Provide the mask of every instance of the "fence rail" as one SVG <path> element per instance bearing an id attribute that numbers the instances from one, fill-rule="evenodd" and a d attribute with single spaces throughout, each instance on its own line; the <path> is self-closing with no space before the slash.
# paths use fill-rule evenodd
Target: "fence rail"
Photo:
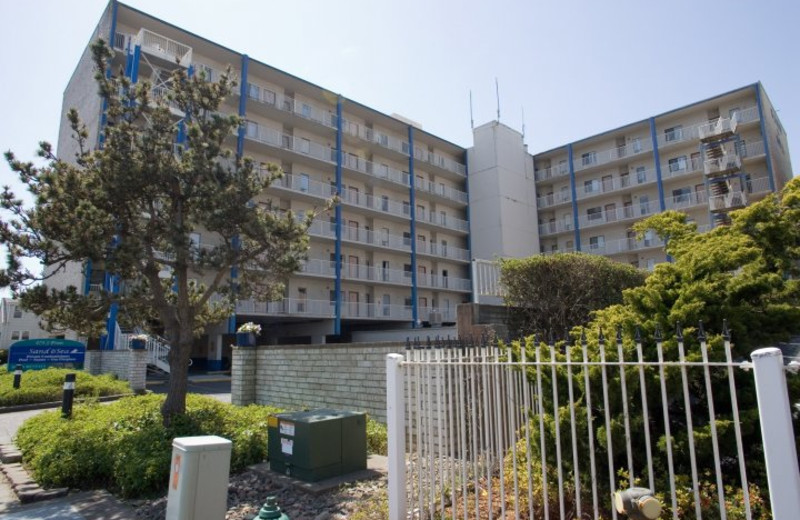
<path id="1" fill-rule="evenodd" d="M 767 490 L 775 486 L 770 473 L 768 487 L 753 396 L 756 391 L 751 370 L 758 363 L 735 358 L 728 332 L 708 340 L 700 324 L 696 338 L 685 338 L 678 327 L 675 337 L 663 340 L 659 332 L 648 342 L 638 334 L 606 340 L 601 336 L 572 343 L 517 342 L 511 343 L 447 341 L 408 346 L 405 356 L 391 355 L 387 358 L 387 415 L 389 431 L 389 476 L 390 518 L 518 519 L 619 518 L 612 499 L 616 491 L 631 487 L 648 487 L 661 499 L 665 511 L 661 518 L 763 518 Z M 800 484 L 787 494 L 792 505 L 800 502 Z M 743 433 L 739 402 L 745 396 L 746 429 Z M 790 470 L 790 486 L 800 481 Z M 791 452 L 782 456 L 795 458 L 792 435 Z"/>

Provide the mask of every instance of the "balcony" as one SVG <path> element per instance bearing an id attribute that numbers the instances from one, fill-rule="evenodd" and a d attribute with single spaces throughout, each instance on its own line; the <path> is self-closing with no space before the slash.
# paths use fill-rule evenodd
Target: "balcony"
<path id="1" fill-rule="evenodd" d="M 418 287 L 422 288 L 441 289 L 454 291 L 467 292 L 471 292 L 471 281 L 468 279 L 437 275 L 436 274 L 418 273 L 417 278 L 417 283 Z"/>
<path id="2" fill-rule="evenodd" d="M 284 96 L 273 91 L 255 84 L 249 83 L 247 89 L 248 100 L 258 103 L 256 106 L 264 107 L 273 109 L 296 116 L 305 120 L 314 122 L 331 129 L 336 129 L 336 115 L 329 110 L 324 109 L 312 103 L 304 101 L 300 101 L 288 96 Z"/>
<path id="3" fill-rule="evenodd" d="M 737 118 L 738 114 L 734 114 L 732 118 L 718 118 L 717 120 L 698 125 L 698 137 L 703 142 L 708 142 L 727 138 L 735 133 L 737 126 Z"/>
<path id="4" fill-rule="evenodd" d="M 705 160 L 704 165 L 704 173 L 708 176 L 719 176 L 738 171 L 741 169 L 741 159 L 736 152 L 732 153 L 725 153 L 716 158 Z"/>
<path id="5" fill-rule="evenodd" d="M 329 164 L 335 163 L 335 151 L 329 147 L 307 139 L 284 134 L 279 131 L 248 121 L 246 125 L 245 137 L 250 140 L 258 142 L 274 148 L 290 151 L 300 155 L 314 158 Z"/>
<path id="6" fill-rule="evenodd" d="M 309 259 L 303 262 L 302 262 L 298 273 L 315 276 L 331 277 L 335 277 L 336 273 L 336 267 L 335 263 L 328 260 L 318 259 Z"/>
<path id="7" fill-rule="evenodd" d="M 284 174 L 281 178 L 274 180 L 270 186 L 272 188 L 283 188 L 294 192 L 316 197 L 327 199 L 335 195 L 335 188 L 328 183 L 312 180 L 308 177 L 303 175 Z"/>
<path id="8" fill-rule="evenodd" d="M 768 193 L 772 191 L 769 178 L 765 177 L 757 178 L 746 181 L 747 189 L 747 193 L 757 195 Z"/>
<path id="9" fill-rule="evenodd" d="M 652 238 L 646 238 L 639 240 L 632 238 L 625 238 L 604 242 L 590 244 L 586 251 L 591 254 L 603 255 L 608 256 L 608 255 L 623 254 L 650 248 L 660 247 L 664 247 L 664 241 L 654 237 Z"/>
<path id="10" fill-rule="evenodd" d="M 469 222 L 465 220 L 450 216 L 445 213 L 437 213 L 433 211 L 422 211 L 417 210 L 415 213 L 415 221 L 418 223 L 429 224 L 448 229 L 449 230 L 464 233 L 469 233 Z"/>
<path id="11" fill-rule="evenodd" d="M 335 308 L 333 302 L 322 300 L 314 300 L 287 298 L 282 300 L 267 302 L 259 302 L 252 300 L 248 300 L 238 301 L 236 305 L 236 313 L 241 315 L 260 316 L 289 316 L 323 318 L 335 318 Z"/>
<path id="12" fill-rule="evenodd" d="M 416 253 L 419 255 L 426 255 L 440 258 L 444 258 L 459 261 L 470 261 L 470 254 L 469 250 L 464 249 L 442 244 L 430 243 L 426 241 L 417 240 L 416 247 Z"/>
<path id="13" fill-rule="evenodd" d="M 416 179 L 415 183 L 415 187 L 418 192 L 428 193 L 453 201 L 464 204 L 468 204 L 468 193 L 452 188 L 442 184 L 436 184 L 435 182 Z"/>
<path id="14" fill-rule="evenodd" d="M 575 158 L 574 167 L 576 172 L 606 164 L 623 159 L 627 159 L 648 152 L 652 150 L 652 141 L 648 139 L 637 139 L 623 146 L 616 147 L 596 152 L 592 151 L 581 155 Z"/>
<path id="15" fill-rule="evenodd" d="M 537 208 L 542 209 L 562 204 L 571 203 L 571 194 L 567 191 L 562 191 L 555 193 L 550 193 L 546 195 L 537 197 Z"/>
<path id="16" fill-rule="evenodd" d="M 745 193 L 739 189 L 735 189 L 726 193 L 709 197 L 709 208 L 711 212 L 724 212 L 745 207 L 747 203 L 747 197 Z"/>
<path id="17" fill-rule="evenodd" d="M 700 172 L 704 167 L 703 161 L 696 157 L 686 161 L 669 164 L 661 164 L 662 179 L 666 180 L 667 179 Z"/>
<path id="18" fill-rule="evenodd" d="M 341 307 L 341 317 L 345 319 L 373 319 L 392 320 L 411 321 L 413 313 L 411 306 L 378 303 L 356 302 L 342 302 Z"/>
<path id="19" fill-rule="evenodd" d="M 629 188 L 633 186 L 639 186 L 655 182 L 656 180 L 656 172 L 651 169 L 643 169 L 616 178 L 606 179 L 595 179 L 584 182 L 583 188 L 578 190 L 577 200 L 582 200 L 603 194 L 610 193 Z"/>
<path id="20" fill-rule="evenodd" d="M 594 213 L 582 215 L 579 220 L 579 224 L 581 229 L 617 222 L 642 218 L 650 215 L 659 212 L 659 207 L 656 201 L 650 201 L 626 206 L 609 211 L 604 210 Z"/>
<path id="21" fill-rule="evenodd" d="M 188 68 L 192 62 L 192 48 L 186 45 L 155 33 L 146 29 L 142 28 L 137 35 L 133 43 L 140 46 L 141 50 L 151 56 L 156 57 L 172 65 L 176 64 Z"/>
<path id="22" fill-rule="evenodd" d="M 466 177 L 466 166 L 448 157 L 432 152 L 430 152 L 419 147 L 415 147 L 414 152 L 414 160 L 420 162 L 433 166 L 445 172 L 453 173 L 461 177 Z"/>
<path id="23" fill-rule="evenodd" d="M 704 205 L 708 202 L 708 197 L 705 190 L 698 191 L 681 194 L 666 199 L 665 203 L 667 209 L 684 210 Z"/>
<path id="24" fill-rule="evenodd" d="M 568 220 L 564 220 L 554 221 L 547 223 L 539 225 L 539 232 L 540 236 L 545 236 L 572 231 L 573 229 L 573 225 L 572 218 Z"/>
<path id="25" fill-rule="evenodd" d="M 409 156 L 410 145 L 407 141 L 389 135 L 383 132 L 375 130 L 359 123 L 344 119 L 342 123 L 343 133 L 347 136 L 355 137 L 368 143 L 377 145 L 382 148 L 395 152 L 406 157 Z"/>
<path id="26" fill-rule="evenodd" d="M 535 170 L 534 174 L 536 183 L 537 182 L 565 177 L 569 175 L 569 171 L 566 164 L 559 164 L 559 165 L 546 168 L 542 169 Z"/>
<path id="27" fill-rule="evenodd" d="M 407 221 L 410 216 L 410 211 L 409 207 L 399 202 L 386 198 L 380 197 L 376 197 L 370 194 L 365 194 L 346 189 L 341 195 L 341 199 L 343 203 L 356 207 L 372 210 L 402 218 Z"/>
<path id="28" fill-rule="evenodd" d="M 387 165 L 374 163 L 358 156 L 343 152 L 342 157 L 342 166 L 353 171 L 359 172 L 374 178 L 384 179 L 393 183 L 408 187 L 410 181 L 410 177 L 408 173 L 392 168 Z"/>

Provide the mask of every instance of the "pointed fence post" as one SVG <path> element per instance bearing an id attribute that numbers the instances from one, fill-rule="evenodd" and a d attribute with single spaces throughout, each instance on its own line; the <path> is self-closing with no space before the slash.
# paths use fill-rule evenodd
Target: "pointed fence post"
<path id="1" fill-rule="evenodd" d="M 779 520 L 795 518 L 800 508 L 800 472 L 797 459 L 791 412 L 782 354 L 778 348 L 771 347 L 757 350 L 751 353 L 753 363 L 762 436 L 764 447 L 769 491 L 773 518 Z"/>
<path id="2" fill-rule="evenodd" d="M 405 414 L 403 360 L 403 356 L 398 354 L 388 354 L 386 360 L 387 396 L 388 463 L 389 520 L 406 520 L 407 515 L 406 492 L 405 437 Z"/>

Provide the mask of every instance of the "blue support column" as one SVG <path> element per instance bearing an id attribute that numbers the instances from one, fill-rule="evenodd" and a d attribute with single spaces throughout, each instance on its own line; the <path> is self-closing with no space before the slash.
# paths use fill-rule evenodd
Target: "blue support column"
<path id="1" fill-rule="evenodd" d="M 246 117 L 247 103 L 247 93 L 248 89 L 247 84 L 249 59 L 248 55 L 243 54 L 241 58 L 241 73 L 240 96 L 238 115 L 243 119 Z M 239 126 L 237 136 L 237 160 L 241 160 L 244 154 L 245 128 L 244 123 Z M 238 292 L 237 282 L 238 276 L 238 265 L 234 264 L 231 268 L 230 274 L 232 289 L 234 292 Z M 234 312 L 229 316 L 228 321 L 227 331 L 231 334 L 236 332 L 236 313 L 234 308 Z M 236 251 L 241 247 L 240 238 L 237 236 L 233 238 L 232 245 Z"/>
<path id="2" fill-rule="evenodd" d="M 419 313 L 418 306 L 418 292 L 416 242 L 416 218 L 415 213 L 416 209 L 415 198 L 415 188 L 414 153 L 415 149 L 413 140 L 414 136 L 413 128 L 410 124 L 408 127 L 409 152 L 409 176 L 410 210 L 411 258 L 411 270 L 412 286 L 411 290 L 412 308 L 412 329 L 418 326 Z"/>
<path id="3" fill-rule="evenodd" d="M 337 336 L 341 334 L 342 287 L 342 215 L 342 205 L 340 203 L 335 206 L 335 286 L 334 295 L 335 299 L 334 306 L 334 332 Z M 343 156 L 342 141 L 343 122 L 342 111 L 342 97 L 338 95 L 336 110 L 336 162 L 335 173 L 336 191 L 337 195 L 341 197 L 343 192 L 342 171 Z"/>
<path id="4" fill-rule="evenodd" d="M 581 246 L 579 220 L 577 201 L 577 195 L 576 182 L 573 158 L 573 149 L 572 144 L 568 144 L 567 147 L 570 181 L 572 204 L 574 227 L 574 233 L 575 251 L 581 251 Z"/>
<path id="5" fill-rule="evenodd" d="M 100 122 L 98 130 L 98 147 L 102 149 L 105 138 L 103 130 L 107 122 L 107 113 L 108 103 L 106 98 L 103 98 L 101 107 Z M 116 33 L 118 12 L 118 3 L 116 0 L 112 0 L 111 7 L 111 20 L 109 34 L 109 47 L 113 48 Z M 105 75 L 107 79 L 111 79 L 111 69 L 110 63 Z"/>
<path id="6" fill-rule="evenodd" d="M 662 212 L 666 210 L 661 168 L 660 157 L 658 146 L 656 129 L 655 118 L 651 117 L 649 121 L 655 167 L 659 199 L 660 211 Z"/>
<path id="7" fill-rule="evenodd" d="M 756 83 L 754 87 L 756 92 L 756 98 L 759 116 L 760 125 L 760 129 L 764 146 L 769 182 L 771 192 L 776 192 L 776 186 L 770 152 L 768 135 L 766 131 L 766 125 L 763 108 L 760 83 Z"/>

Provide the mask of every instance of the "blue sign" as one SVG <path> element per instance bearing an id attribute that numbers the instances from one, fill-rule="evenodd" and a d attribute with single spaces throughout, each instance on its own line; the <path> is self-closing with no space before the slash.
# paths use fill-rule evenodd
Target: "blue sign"
<path id="1" fill-rule="evenodd" d="M 17 365 L 21 365 L 24 370 L 37 370 L 51 367 L 83 369 L 85 356 L 85 344 L 75 341 L 49 338 L 18 341 L 12 344 L 9 349 L 8 372 L 13 371 Z"/>

